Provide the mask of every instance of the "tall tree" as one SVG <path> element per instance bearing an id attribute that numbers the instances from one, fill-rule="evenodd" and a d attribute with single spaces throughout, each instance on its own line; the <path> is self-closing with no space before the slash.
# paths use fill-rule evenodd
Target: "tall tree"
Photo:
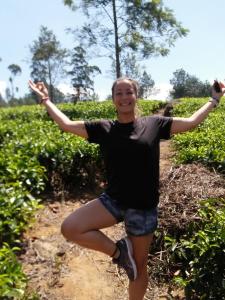
<path id="1" fill-rule="evenodd" d="M 147 58 L 157 55 L 165 56 L 169 53 L 169 49 L 175 42 L 178 38 L 186 35 L 188 30 L 182 27 L 173 14 L 171 9 L 164 7 L 162 0 L 141 1 L 139 0 L 81 0 L 77 1 L 69 0 L 64 0 L 64 4 L 74 9 L 82 9 L 87 18 L 87 22 L 82 27 L 80 31 L 76 30 L 73 31 L 83 44 L 84 42 L 87 49 L 100 47 L 103 51 L 97 50 L 97 52 L 109 57 L 115 62 L 115 68 L 114 73 L 118 79 L 123 73 L 121 69 L 121 62 L 129 51 L 135 52 L 140 59 Z"/>
<path id="2" fill-rule="evenodd" d="M 207 81 L 203 82 L 195 76 L 193 75 L 188 74 L 183 68 L 177 70 L 173 73 L 173 77 L 170 81 L 170 82 L 173 87 L 172 92 L 171 90 L 170 94 L 173 98 L 190 97 L 206 97 L 209 95 L 211 84 Z"/>
<path id="3" fill-rule="evenodd" d="M 14 81 L 16 76 L 20 74 L 21 74 L 22 70 L 20 66 L 16 64 L 12 64 L 8 66 L 8 68 L 12 75 L 9 79 L 11 87 L 11 98 L 14 98 L 15 96 Z M 16 91 L 18 91 L 18 87 L 16 87 Z"/>
<path id="4" fill-rule="evenodd" d="M 150 96 L 152 89 L 153 88 L 155 83 L 153 79 L 152 79 L 150 74 L 148 74 L 145 70 L 140 78 L 139 82 L 140 88 L 139 97 L 145 99 L 146 99 Z"/>
<path id="5" fill-rule="evenodd" d="M 150 74 L 147 73 L 146 70 L 142 71 L 145 68 L 139 64 L 134 53 L 128 53 L 126 58 L 123 60 L 122 64 L 122 68 L 124 73 L 122 75 L 133 78 L 134 79 L 139 83 L 139 97 L 142 98 L 147 99 L 151 92 L 152 88 L 153 88 L 155 83 Z"/>
<path id="6" fill-rule="evenodd" d="M 124 57 L 121 63 L 122 74 L 121 72 L 121 74 L 122 76 L 131 77 L 136 80 L 138 81 L 141 75 L 141 71 L 142 67 L 137 61 L 137 58 L 135 54 L 133 53 L 128 53 L 127 52 L 126 57 Z"/>
<path id="7" fill-rule="evenodd" d="M 93 65 L 89 65 L 86 51 L 83 47 L 79 46 L 76 46 L 71 52 L 71 59 L 70 64 L 72 68 L 68 73 L 71 77 L 71 81 L 73 86 L 75 90 L 74 98 L 74 102 L 81 99 L 82 92 L 89 96 L 94 93 L 94 83 L 93 76 L 98 74 L 102 72 L 101 71 L 98 67 Z"/>
<path id="8" fill-rule="evenodd" d="M 12 97 L 10 89 L 7 87 L 5 91 L 5 92 L 6 99 L 9 103 L 10 99 L 12 99 Z"/>
<path id="9" fill-rule="evenodd" d="M 66 63 L 67 50 L 61 47 L 60 43 L 57 39 L 53 32 L 46 27 L 42 25 L 40 29 L 40 34 L 37 40 L 35 40 L 30 48 L 32 54 L 31 65 L 31 77 L 35 80 L 41 80 L 45 82 L 49 88 L 49 94 L 53 102 L 54 100 L 54 86 L 59 78 L 63 75 L 64 71 L 64 67 Z"/>

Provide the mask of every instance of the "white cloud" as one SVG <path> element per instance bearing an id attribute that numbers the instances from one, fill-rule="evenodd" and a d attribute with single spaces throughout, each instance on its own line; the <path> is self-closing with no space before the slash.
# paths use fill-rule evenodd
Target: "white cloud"
<path id="1" fill-rule="evenodd" d="M 5 96 L 5 90 L 7 86 L 6 82 L 4 81 L 0 81 L 0 93 L 4 99 Z"/>
<path id="2" fill-rule="evenodd" d="M 149 98 L 149 99 L 158 100 L 168 100 L 170 91 L 172 90 L 172 85 L 167 83 L 159 83 L 161 84 L 156 84 L 154 87 L 154 89 Z"/>
<path id="3" fill-rule="evenodd" d="M 102 87 L 97 90 L 95 92 L 98 94 L 99 98 L 100 101 L 104 101 L 110 94 L 111 96 L 111 91 L 109 87 Z"/>
<path id="4" fill-rule="evenodd" d="M 74 94 L 74 90 L 73 87 L 65 83 L 60 83 L 57 87 L 62 93 L 66 95 L 67 94 Z"/>

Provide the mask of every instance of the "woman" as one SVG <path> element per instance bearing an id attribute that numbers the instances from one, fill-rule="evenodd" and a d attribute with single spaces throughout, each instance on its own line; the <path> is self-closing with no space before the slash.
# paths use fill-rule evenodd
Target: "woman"
<path id="1" fill-rule="evenodd" d="M 155 116 L 137 117 L 136 112 L 138 93 L 138 84 L 130 78 L 119 78 L 114 83 L 112 89 L 112 97 L 117 113 L 117 120 L 83 121 L 72 121 L 66 116 L 50 101 L 47 90 L 42 82 L 35 84 L 29 80 L 29 86 L 39 97 L 42 104 L 46 107 L 49 114 L 62 130 L 81 136 L 91 142 L 99 144 L 104 158 L 108 184 L 104 193 L 98 198 L 79 208 L 65 219 L 62 225 L 62 233 L 67 239 L 87 248 L 100 251 L 112 257 L 112 262 L 125 269 L 129 279 L 129 300 L 140 300 L 144 298 L 148 283 L 147 264 L 149 248 L 153 238 L 153 234 L 157 226 L 157 206 L 159 199 L 158 187 L 159 183 L 159 145 L 160 139 L 169 139 L 171 135 L 193 129 L 206 118 L 209 113 L 218 103 L 225 90 L 216 91 L 214 83 L 212 90 L 212 98 L 189 118 Z M 111 226 L 124 220 L 127 237 L 115 242 L 102 233 L 100 229 Z"/>

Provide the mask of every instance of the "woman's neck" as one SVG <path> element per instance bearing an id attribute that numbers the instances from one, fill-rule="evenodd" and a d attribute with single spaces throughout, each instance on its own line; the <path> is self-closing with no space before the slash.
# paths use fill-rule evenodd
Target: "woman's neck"
<path id="1" fill-rule="evenodd" d="M 135 114 L 119 114 L 118 113 L 117 118 L 120 123 L 129 123 L 135 121 L 136 117 L 135 118 Z"/>

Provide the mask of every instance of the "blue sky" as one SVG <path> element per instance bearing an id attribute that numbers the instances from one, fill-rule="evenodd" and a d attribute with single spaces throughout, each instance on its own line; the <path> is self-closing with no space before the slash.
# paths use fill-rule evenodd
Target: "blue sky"
<path id="1" fill-rule="evenodd" d="M 212 81 L 215 77 L 221 80 L 225 80 L 225 0 L 219 0 L 209 1 L 201 0 L 164 0 L 164 4 L 173 10 L 177 20 L 181 22 L 184 27 L 189 29 L 190 31 L 187 37 L 177 40 L 169 55 L 165 57 L 152 58 L 147 61 L 143 62 L 147 70 L 152 76 L 157 86 L 164 90 L 168 88 L 169 81 L 173 76 L 173 72 L 178 69 L 182 68 L 190 74 L 196 76 L 204 81 L 207 80 Z M 13 63 L 20 65 L 22 69 L 22 74 L 16 78 L 15 85 L 19 87 L 20 95 L 28 93 L 27 82 L 30 77 L 30 71 L 28 62 L 30 55 L 29 46 L 38 37 L 41 25 L 46 26 L 53 31 L 57 38 L 64 47 L 72 49 L 74 42 L 72 36 L 65 33 L 65 28 L 74 27 L 80 23 L 82 19 L 82 15 L 77 15 L 68 8 L 64 6 L 62 0 L 9 0 L 1 2 L 0 19 L 0 39 L 1 43 L 0 52 L 0 56 L 2 60 L 0 63 L 0 92 L 4 95 L 4 88 L 8 83 L 9 74 L 8 66 Z M 109 62 L 103 59 L 99 59 L 93 62 L 98 65 L 103 71 L 102 75 L 97 76 L 95 82 L 95 89 L 101 98 L 109 94 L 113 80 L 106 71 L 109 64 Z M 158 97 L 164 97 L 163 93 Z M 69 83 L 64 80 L 65 85 Z"/>

